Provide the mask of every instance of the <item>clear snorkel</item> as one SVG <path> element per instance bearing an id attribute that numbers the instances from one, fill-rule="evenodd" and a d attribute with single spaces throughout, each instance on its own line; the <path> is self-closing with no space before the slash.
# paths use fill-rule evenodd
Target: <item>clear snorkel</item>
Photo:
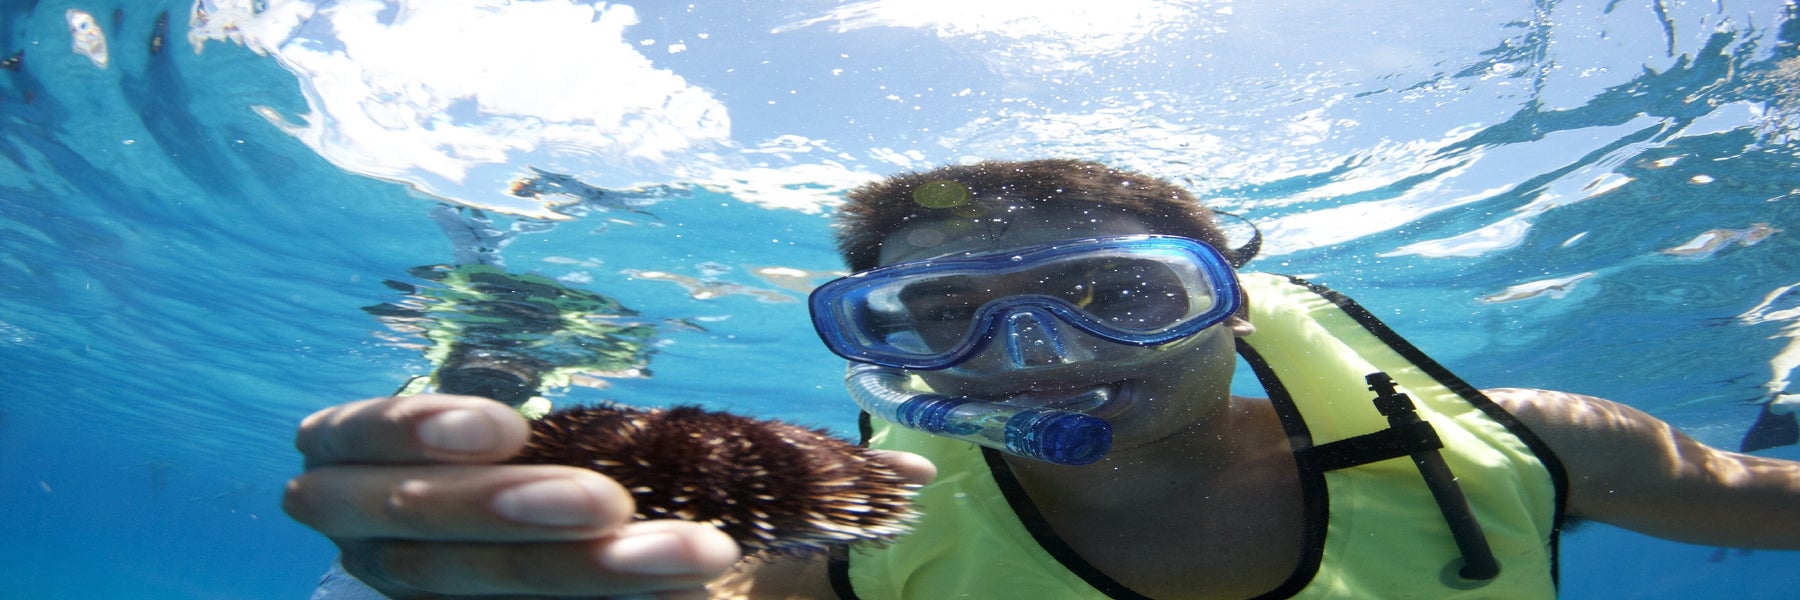
<path id="1" fill-rule="evenodd" d="M 865 411 L 903 427 L 972 443 L 1017 455 L 1063 465 L 1084 465 L 1098 461 L 1111 449 L 1113 428 L 1105 420 L 1082 413 L 1063 410 L 1021 407 L 908 389 L 908 376 L 901 370 L 872 364 L 851 362 L 847 372 L 846 385 L 854 401 Z"/>

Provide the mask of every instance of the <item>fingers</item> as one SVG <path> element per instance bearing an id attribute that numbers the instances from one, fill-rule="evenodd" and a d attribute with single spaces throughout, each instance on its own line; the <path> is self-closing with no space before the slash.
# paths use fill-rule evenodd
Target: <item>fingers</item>
<path id="1" fill-rule="evenodd" d="M 529 423 L 508 406 L 491 400 L 465 396 L 423 395 L 374 399 L 332 407 L 313 414 L 303 420 L 295 444 L 305 457 L 308 468 L 337 464 L 404 464 L 497 462 L 511 457 L 521 449 L 529 435 Z"/>
<path id="2" fill-rule="evenodd" d="M 921 486 L 929 483 L 936 478 L 937 471 L 935 465 L 921 455 L 906 452 L 882 450 L 873 450 L 877 455 L 911 484 Z"/>
<path id="3" fill-rule="evenodd" d="M 635 508 L 631 495 L 613 480 L 581 468 L 546 465 L 432 465 L 409 467 L 348 465 L 317 468 L 290 480 L 284 499 L 284 508 L 295 520 L 336 539 L 402 538 L 420 540 L 538 541 L 592 538 L 611 532 L 631 520 Z"/>
<path id="4" fill-rule="evenodd" d="M 290 480 L 284 498 L 284 508 L 293 519 L 335 539 L 399 538 L 421 540 L 456 541 L 478 540 L 489 542 L 567 540 L 602 536 L 631 521 L 636 508 L 632 496 L 617 482 L 586 469 L 554 465 L 437 465 L 401 466 L 343 465 L 316 468 Z M 883 455 L 908 482 L 923 486 L 935 476 L 935 467 L 922 456 L 891 451 Z"/>
<path id="5" fill-rule="evenodd" d="M 742 553 L 736 543 L 712 526 L 680 521 L 648 521 L 626 526 L 618 535 L 591 541 L 526 544 L 422 543 L 414 541 L 370 541 L 343 545 L 345 570 L 378 589 L 417 591 L 456 596 L 526 594 L 537 596 L 575 596 L 640 594 L 671 591 L 673 596 L 696 593 L 706 582 L 721 576 L 739 560 Z"/>

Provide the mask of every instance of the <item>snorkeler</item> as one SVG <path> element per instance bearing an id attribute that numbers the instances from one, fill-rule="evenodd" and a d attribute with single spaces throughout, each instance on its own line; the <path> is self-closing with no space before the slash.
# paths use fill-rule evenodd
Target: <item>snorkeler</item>
<path id="1" fill-rule="evenodd" d="M 1545 390 L 1473 389 L 1340 294 L 1300 280 L 1246 272 L 1205 209 L 1176 185 L 1085 161 L 984 162 L 898 176 L 857 189 L 838 213 L 840 251 L 855 274 L 815 290 L 810 305 L 822 341 L 851 362 L 852 396 L 864 410 L 868 445 L 895 452 L 903 474 L 918 483 L 922 518 L 911 535 L 831 559 L 750 558 L 710 525 L 674 520 L 632 522 L 630 493 L 590 470 L 502 464 L 525 444 L 527 421 L 499 403 L 437 394 L 376 399 L 327 408 L 304 421 L 297 440 L 309 470 L 289 483 L 288 513 L 339 543 L 343 570 L 390 597 L 570 596 L 939 598 L 1542 597 L 1554 596 L 1556 535 L 1566 518 L 1592 519 L 1680 541 L 1736 547 L 1800 549 L 1800 464 L 1710 449 L 1642 412 L 1606 400 Z M 1230 382 L 1238 355 L 1252 366 L 1268 398 L 1235 397 Z M 349 578 L 336 575 L 325 587 L 348 595 Z"/>

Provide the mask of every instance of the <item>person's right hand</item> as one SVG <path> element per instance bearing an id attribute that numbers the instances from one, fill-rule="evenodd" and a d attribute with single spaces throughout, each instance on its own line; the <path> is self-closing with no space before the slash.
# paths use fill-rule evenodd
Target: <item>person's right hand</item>
<path id="1" fill-rule="evenodd" d="M 491 400 L 463 396 L 423 395 L 366 400 L 332 407 L 309 416 L 301 424 L 296 443 L 306 462 L 306 472 L 288 482 L 283 508 L 297 521 L 326 535 L 340 547 L 344 570 L 393 599 L 484 597 L 548 598 L 654 594 L 660 597 L 705 597 L 704 584 L 728 571 L 742 556 L 737 544 L 714 526 L 680 521 L 633 521 L 634 500 L 618 483 L 595 472 L 568 466 L 499 464 L 519 452 L 528 438 L 529 423 L 509 407 Z"/>

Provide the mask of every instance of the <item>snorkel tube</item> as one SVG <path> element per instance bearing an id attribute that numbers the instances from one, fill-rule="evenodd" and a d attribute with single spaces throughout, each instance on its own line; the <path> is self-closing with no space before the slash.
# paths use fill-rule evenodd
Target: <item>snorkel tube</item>
<path id="1" fill-rule="evenodd" d="M 1021 407 L 907 389 L 908 375 L 897 369 L 871 364 L 852 362 L 846 372 L 846 386 L 853 399 L 864 411 L 901 426 L 931 434 L 961 440 L 1016 455 L 1062 465 L 1086 465 L 1097 461 L 1109 451 L 1112 443 L 1112 429 L 1105 420 L 1082 413 L 1063 410 Z"/>

